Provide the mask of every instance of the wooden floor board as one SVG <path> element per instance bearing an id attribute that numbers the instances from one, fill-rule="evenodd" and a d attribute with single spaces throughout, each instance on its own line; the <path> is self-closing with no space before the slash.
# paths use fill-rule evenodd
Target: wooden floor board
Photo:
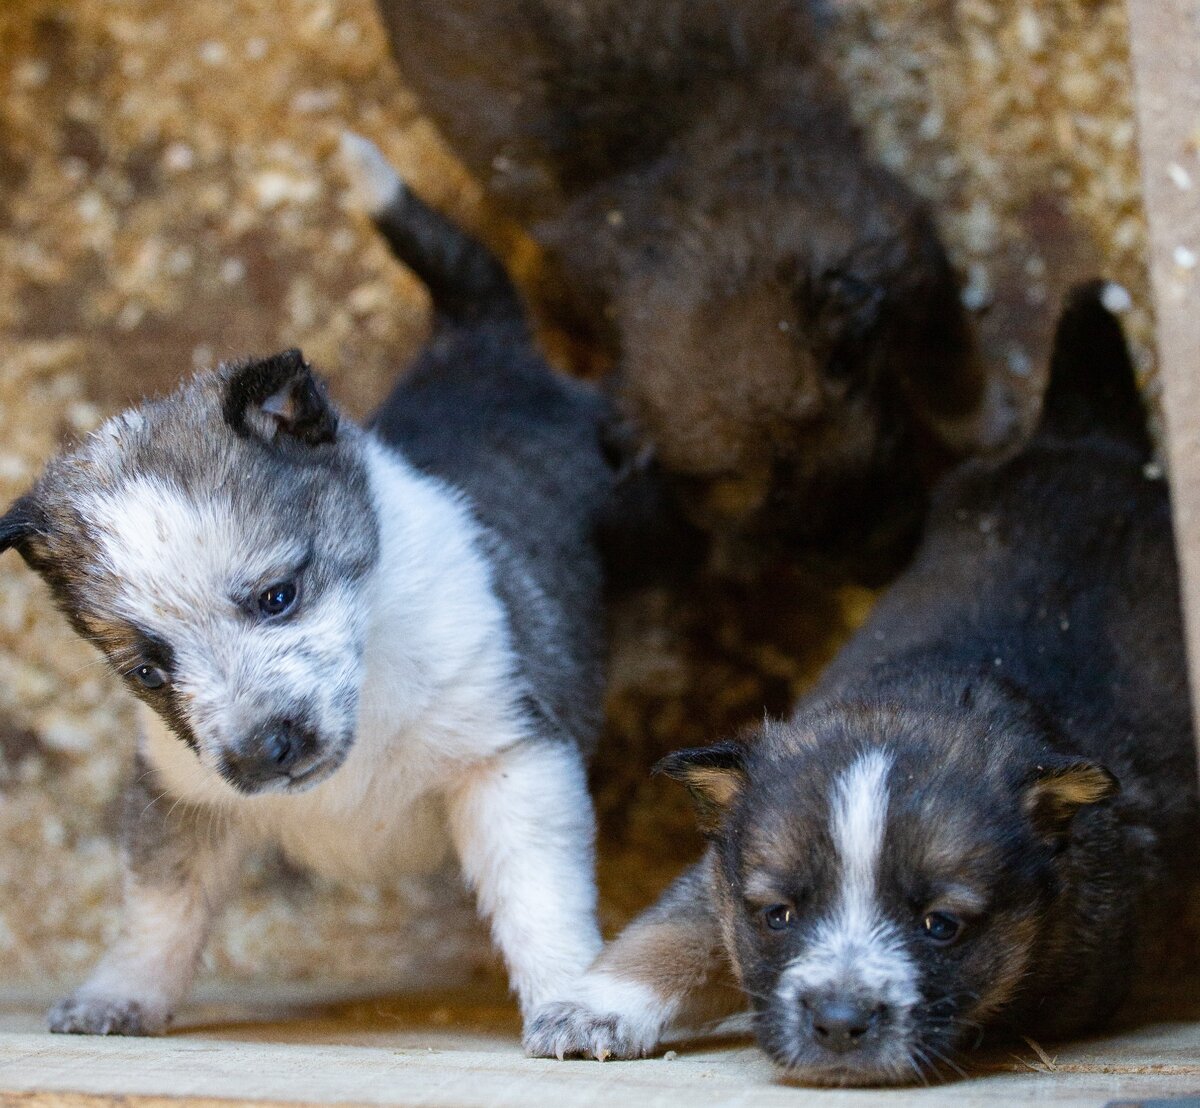
<path id="1" fill-rule="evenodd" d="M 1069 1107 L 1200 1094 L 1200 1023 L 1161 1022 L 1070 1046 L 1035 1048 L 1023 1045 L 975 1060 L 972 1078 L 928 1089 L 815 1091 L 784 1085 L 749 1041 L 731 1036 L 676 1045 L 672 1056 L 631 1063 L 560 1062 L 524 1059 L 518 1046 L 516 1017 L 504 998 L 488 994 L 329 1002 L 285 994 L 248 1005 L 220 998 L 190 1008 L 176 1031 L 157 1040 L 51 1036 L 41 1031 L 43 1005 L 25 997 L 0 1006 L 0 1102 L 7 1108 L 92 1108 L 114 1097 L 129 1108 L 208 1108 L 216 1102 L 249 1101 L 263 1104 L 462 1105 L 515 1106 L 546 1104 L 561 1108 L 621 1105 L 717 1104 L 758 1108 L 799 1104 L 847 1108 L 880 1104 L 986 1106 L 1023 1100 Z"/>

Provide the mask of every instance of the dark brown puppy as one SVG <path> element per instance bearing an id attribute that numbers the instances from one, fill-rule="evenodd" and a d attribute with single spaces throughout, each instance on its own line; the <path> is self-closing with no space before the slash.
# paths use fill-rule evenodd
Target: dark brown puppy
<path id="1" fill-rule="evenodd" d="M 868 157 L 835 76 L 822 57 L 812 0 L 378 0 L 403 76 L 454 148 L 504 211 L 525 223 L 546 250 L 559 309 L 617 356 L 626 404 L 683 486 L 700 522 L 856 551 L 888 520 L 894 533 L 920 517 L 921 486 L 914 443 L 938 443 L 964 453 L 1000 443 L 1012 428 L 1012 408 L 975 362 L 954 276 L 926 208 L 898 180 Z"/>
<path id="2" fill-rule="evenodd" d="M 1091 288 L 1079 293 L 1062 322 L 1042 426 L 1026 450 L 1002 466 L 967 463 L 939 485 L 919 555 L 787 723 L 769 725 L 749 746 L 733 743 L 671 755 L 662 767 L 690 787 L 712 844 L 706 858 L 604 952 L 577 989 L 578 999 L 539 1012 L 526 1039 L 532 1053 L 637 1056 L 653 1048 L 667 1023 L 690 1021 L 720 982 L 739 984 L 755 1011 L 759 1043 L 782 1068 L 802 1080 L 825 1084 L 899 1083 L 923 1077 L 991 1026 L 1051 1038 L 1091 1027 L 1111 1013 L 1129 984 L 1142 914 L 1162 903 L 1162 884 L 1193 869 L 1198 801 L 1168 492 L 1149 470 L 1150 449 L 1121 331 Z"/>

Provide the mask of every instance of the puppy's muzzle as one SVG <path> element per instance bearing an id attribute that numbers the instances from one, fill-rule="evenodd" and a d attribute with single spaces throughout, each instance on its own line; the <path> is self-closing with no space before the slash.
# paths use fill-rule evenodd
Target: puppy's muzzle
<path id="1" fill-rule="evenodd" d="M 268 789 L 277 790 L 298 784 L 324 764 L 322 745 L 316 731 L 303 723 L 287 718 L 274 718 L 260 725 L 235 749 L 224 753 L 222 774 L 239 792 L 252 793 Z"/>

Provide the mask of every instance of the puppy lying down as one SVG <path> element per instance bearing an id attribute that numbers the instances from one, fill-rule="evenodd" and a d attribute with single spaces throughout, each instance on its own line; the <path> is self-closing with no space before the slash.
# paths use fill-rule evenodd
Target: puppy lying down
<path id="1" fill-rule="evenodd" d="M 786 1073 L 816 1084 L 891 1084 L 925 1078 L 989 1028 L 1052 1037 L 1088 1029 L 1112 1013 L 1129 984 L 1143 912 L 1194 851 L 1198 801 L 1167 488 L 1148 468 L 1150 448 L 1123 338 L 1094 286 L 1078 292 L 1061 322 L 1042 423 L 1030 445 L 1005 464 L 966 463 L 940 485 L 918 557 L 788 721 L 766 725 L 753 741 L 675 753 L 660 768 L 689 787 L 711 844 L 704 858 L 601 954 L 572 1000 L 542 1008 L 526 1038 L 533 1054 L 635 1058 L 652 1050 L 669 1024 L 689 1025 L 749 999 L 760 1045 Z"/>
<path id="2" fill-rule="evenodd" d="M 595 393 L 554 375 L 535 352 L 514 290 L 495 259 L 411 195 L 371 148 L 352 140 L 347 151 L 383 234 L 430 288 L 436 316 L 433 339 L 365 430 L 340 417 L 299 351 L 223 366 L 109 421 L 84 442 L 53 459 L 37 483 L 0 519 L 0 548 L 15 547 L 48 584 L 74 628 L 98 647 L 145 707 L 125 809 L 124 917 L 119 936 L 88 981 L 50 1013 L 57 1032 L 143 1034 L 163 1029 L 187 990 L 212 921 L 247 849 L 275 844 L 297 863 L 336 877 L 358 878 L 435 868 L 452 845 L 490 923 L 524 1013 L 563 994 L 599 951 L 593 871 L 594 824 L 583 764 L 600 724 L 603 681 L 601 570 L 592 535 L 615 483 L 599 435 L 608 410 Z"/>

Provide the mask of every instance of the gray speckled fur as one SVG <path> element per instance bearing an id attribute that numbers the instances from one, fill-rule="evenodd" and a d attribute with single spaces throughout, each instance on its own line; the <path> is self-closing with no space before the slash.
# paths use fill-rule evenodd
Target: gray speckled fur
<path id="1" fill-rule="evenodd" d="M 602 718 L 604 632 L 602 610 L 602 574 L 596 536 L 612 501 L 616 476 L 605 454 L 605 437 L 616 416 L 598 392 L 552 372 L 536 348 L 523 315 L 518 294 L 490 254 L 408 190 L 402 188 L 375 221 L 399 257 L 422 277 L 433 295 L 436 334 L 370 422 L 373 430 L 419 469 L 448 483 L 465 495 L 484 530 L 496 591 L 507 611 L 513 645 L 530 698 L 530 710 L 551 734 L 562 731 L 590 752 Z"/>
<path id="2" fill-rule="evenodd" d="M 125 914 L 119 937 L 88 981 L 50 1013 L 52 1031 L 142 1035 L 165 1028 L 189 985 L 210 925 L 244 850 L 265 840 L 329 877 L 426 862 L 419 834 L 446 832 L 492 926 L 523 1009 L 564 991 L 599 949 L 593 862 L 594 825 L 582 756 L 593 750 L 602 717 L 604 674 L 603 575 L 596 531 L 609 512 L 616 478 L 605 435 L 610 413 L 596 392 L 555 374 L 537 352 L 506 274 L 482 248 L 414 198 L 391 216 L 411 221 L 393 245 L 429 284 L 435 303 L 435 336 L 366 430 L 340 420 L 299 351 L 220 367 L 107 423 L 87 441 L 53 459 L 34 488 L 0 520 L 0 550 L 15 547 L 50 584 L 63 611 L 159 717 L 147 716 L 125 805 Z M 264 606 L 278 584 L 292 591 L 283 613 Z M 251 798 L 260 791 L 307 795 L 273 805 Z M 420 822 L 433 801 L 443 805 L 444 828 Z"/>
<path id="3" fill-rule="evenodd" d="M 463 492 L 484 531 L 497 594 L 507 610 L 515 653 L 533 701 L 531 709 L 590 751 L 602 716 L 604 628 L 601 607 L 602 576 L 593 536 L 614 478 L 600 451 L 598 430 L 604 409 L 595 393 L 549 374 L 517 324 L 501 321 L 440 334 L 372 421 L 374 430 L 386 441 L 399 447 L 412 464 Z"/>

